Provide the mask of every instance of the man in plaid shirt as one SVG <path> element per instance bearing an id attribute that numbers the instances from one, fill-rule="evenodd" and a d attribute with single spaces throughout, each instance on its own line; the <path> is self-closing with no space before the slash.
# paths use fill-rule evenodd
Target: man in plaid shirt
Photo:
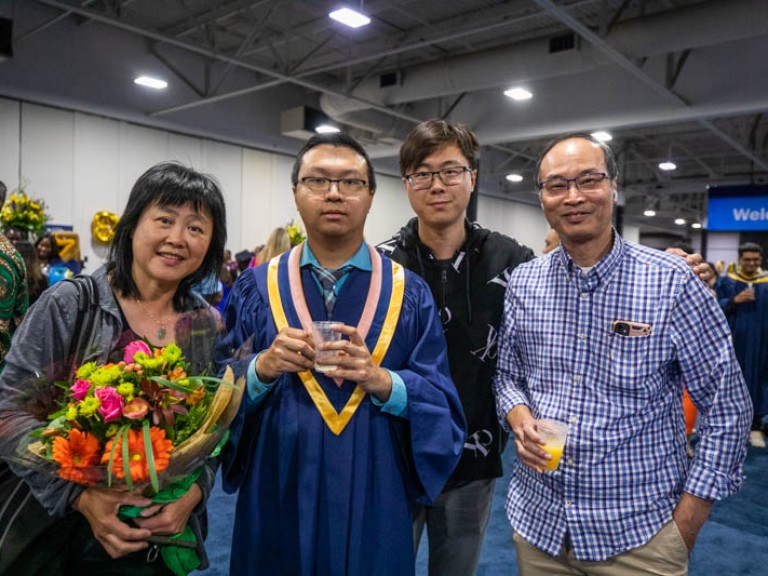
<path id="1" fill-rule="evenodd" d="M 753 408 L 732 348 L 728 325 L 715 300 L 681 258 L 623 240 L 611 226 L 619 173 L 611 149 L 584 133 L 557 138 L 545 148 L 536 169 L 542 207 L 551 226 L 557 231 L 563 245 L 547 255 L 518 267 L 510 277 L 501 327 L 495 390 L 500 421 L 514 433 L 518 457 L 505 506 L 512 525 L 521 576 L 687 574 L 688 557 L 713 502 L 738 491 L 742 482 L 742 469 Z M 541 417 L 566 421 L 571 427 L 558 470 L 543 471 L 550 457 L 543 449 L 537 422 Z M 685 425 L 681 400 L 683 384 L 700 412 L 701 442 L 690 465 L 685 452 Z"/>

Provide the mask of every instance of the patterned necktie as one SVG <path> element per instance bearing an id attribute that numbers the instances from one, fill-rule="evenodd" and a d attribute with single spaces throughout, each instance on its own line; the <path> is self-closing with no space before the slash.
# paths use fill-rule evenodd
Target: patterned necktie
<path id="1" fill-rule="evenodd" d="M 313 271 L 315 276 L 322 286 L 324 302 L 328 318 L 332 318 L 334 308 L 336 299 L 336 293 L 335 288 L 337 283 L 347 271 L 349 267 L 343 267 L 333 270 L 325 269 L 321 267 L 313 266 Z"/>

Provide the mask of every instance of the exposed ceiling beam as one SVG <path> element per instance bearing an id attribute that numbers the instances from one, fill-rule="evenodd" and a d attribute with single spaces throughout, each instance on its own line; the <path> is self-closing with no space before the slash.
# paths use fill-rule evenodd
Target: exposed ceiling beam
<path id="1" fill-rule="evenodd" d="M 536 4 L 552 16 L 573 30 L 632 75 L 668 101 L 686 110 L 690 105 L 677 95 L 669 90 L 636 65 L 629 59 L 613 47 L 574 17 L 550 0 L 532 0 Z M 745 157 L 764 170 L 768 171 L 768 163 L 718 128 L 712 121 L 706 118 L 697 118 L 696 121 Z"/>

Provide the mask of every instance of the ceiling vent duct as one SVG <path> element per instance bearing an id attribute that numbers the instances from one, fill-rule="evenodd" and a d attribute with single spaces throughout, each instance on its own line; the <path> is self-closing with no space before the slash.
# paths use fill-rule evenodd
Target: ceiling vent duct
<path id="1" fill-rule="evenodd" d="M 576 49 L 576 34 L 572 33 L 563 34 L 550 38 L 549 43 L 549 53 L 553 54 L 570 50 Z"/>
<path id="2" fill-rule="evenodd" d="M 316 133 L 318 126 L 324 125 L 333 125 L 337 127 L 337 123 L 332 120 L 325 114 L 319 110 L 305 106 L 301 106 L 281 111 L 280 122 L 281 133 L 285 136 L 306 140 Z"/>
<path id="3" fill-rule="evenodd" d="M 13 21 L 10 19 L 0 17 L 0 62 L 13 56 L 12 41 L 12 33 Z"/>

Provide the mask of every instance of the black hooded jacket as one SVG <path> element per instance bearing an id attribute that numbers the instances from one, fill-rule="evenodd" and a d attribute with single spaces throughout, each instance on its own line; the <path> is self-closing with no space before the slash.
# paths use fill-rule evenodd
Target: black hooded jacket
<path id="1" fill-rule="evenodd" d="M 391 239 L 379 245 L 378 250 L 421 276 L 429 285 L 440 312 L 447 344 L 451 375 L 459 393 L 468 426 L 468 435 L 462 457 L 449 482 L 454 483 L 502 476 L 501 453 L 506 442 L 497 418 L 492 390 L 497 354 L 497 335 L 503 309 L 503 301 L 509 275 L 516 266 L 534 258 L 533 252 L 505 235 L 485 229 L 476 223 L 466 223 L 467 239 L 458 252 L 449 260 L 436 260 L 429 248 L 418 240 L 418 218 L 414 218 Z"/>

